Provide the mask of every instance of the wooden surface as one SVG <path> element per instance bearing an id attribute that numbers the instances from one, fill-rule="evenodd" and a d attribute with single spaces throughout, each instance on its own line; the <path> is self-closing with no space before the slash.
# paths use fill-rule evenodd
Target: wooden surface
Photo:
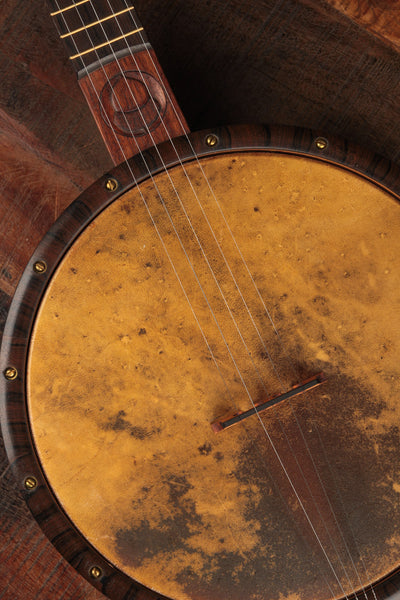
<path id="1" fill-rule="evenodd" d="M 398 9 L 395 2 L 372 0 L 313 0 L 211 1 L 201 4 L 193 1 L 137 0 L 136 8 L 192 130 L 232 122 L 271 122 L 320 128 L 330 134 L 340 134 L 396 161 L 400 160 L 400 109 L 398 104 L 400 73 Z M 0 240 L 0 320 L 4 322 L 10 298 L 27 260 L 39 239 L 63 208 L 87 185 L 112 166 L 93 123 L 48 16 L 45 3 L 40 1 L 7 0 L 2 3 L 0 15 L 0 67 L 2 74 L 0 93 L 0 161 L 1 169 Z M 74 573 L 52 548 L 31 518 L 18 493 L 3 451 L 0 456 L 0 600 L 72 600 L 100 598 L 99 594 Z"/>
<path id="2" fill-rule="evenodd" d="M 373 35 L 385 42 L 391 44 L 397 52 L 400 47 L 400 5 L 394 0 L 328 0 L 329 4 L 344 14 Z"/>

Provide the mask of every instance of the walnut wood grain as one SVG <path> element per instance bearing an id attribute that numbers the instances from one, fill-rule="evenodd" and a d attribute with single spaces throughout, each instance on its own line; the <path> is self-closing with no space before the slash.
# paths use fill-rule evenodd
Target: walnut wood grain
<path id="1" fill-rule="evenodd" d="M 336 9 L 357 23 L 363 28 L 387 43 L 391 44 L 397 51 L 400 47 L 400 7 L 398 3 L 388 0 L 382 2 L 375 0 L 325 0 Z"/>
<path id="2" fill-rule="evenodd" d="M 28 600 L 50 598 L 60 600 L 101 600 L 105 597 L 87 584 L 57 552 L 33 520 L 31 514 L 19 495 L 15 493 L 15 482 L 5 458 L 3 447 L 1 443 L 0 474 L 1 516 L 0 543 L 0 559 L 2 567 L 0 574 L 0 599 L 5 600 Z"/>
<path id="3" fill-rule="evenodd" d="M 154 52 L 152 49 L 144 49 L 123 58 L 113 61 L 82 77 L 78 82 L 87 100 L 104 141 L 113 159 L 116 164 L 145 149 L 189 131 L 188 126 Z"/>
<path id="4" fill-rule="evenodd" d="M 0 126 L 3 137 L 2 143 L 4 176 L 2 182 L 4 193 L 0 207 L 1 232 L 0 257 L 1 265 L 0 278 L 2 291 L 11 296 L 30 255 L 48 228 L 81 190 L 89 184 L 92 179 L 87 174 L 75 171 L 65 160 L 63 165 L 58 157 L 42 144 L 21 124 L 12 120 L 6 113 L 0 110 Z M 21 196 L 21 203 L 16 207 L 14 199 Z"/>

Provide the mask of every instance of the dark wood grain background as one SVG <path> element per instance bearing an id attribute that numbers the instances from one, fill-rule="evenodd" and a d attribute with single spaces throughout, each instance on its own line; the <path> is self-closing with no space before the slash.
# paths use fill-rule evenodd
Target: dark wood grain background
<path id="1" fill-rule="evenodd" d="M 397 0 L 188 0 L 137 0 L 135 6 L 192 130 L 220 124 L 265 122 L 310 127 L 324 131 L 326 135 L 339 134 L 400 163 L 400 7 Z M 9 303 L 26 262 L 39 240 L 62 210 L 88 185 L 112 166 L 89 113 L 48 14 L 45 0 L 2 0 L 0 7 L 0 225 L 0 332 L 5 320 Z M 31 517 L 18 492 L 1 444 L 0 451 L 0 600 L 95 600 L 103 597 L 71 569 L 52 547 Z"/>

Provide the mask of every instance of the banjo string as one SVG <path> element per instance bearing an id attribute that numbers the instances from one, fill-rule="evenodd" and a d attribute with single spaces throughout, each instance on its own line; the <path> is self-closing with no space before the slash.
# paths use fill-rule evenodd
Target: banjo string
<path id="1" fill-rule="evenodd" d="M 154 226 L 158 236 L 176 276 L 185 297 L 190 307 L 194 317 L 215 365 L 226 388 L 232 402 L 232 406 L 234 406 L 234 400 L 228 388 L 225 380 L 220 370 L 219 365 L 203 331 L 182 283 L 177 272 L 174 264 L 163 241 L 162 237 L 155 223 L 143 197 L 140 186 L 137 187 L 150 218 Z M 282 501 L 286 506 L 288 514 L 292 521 L 296 529 L 298 529 L 298 525 L 286 501 L 283 497 L 279 488 L 275 483 L 270 473 L 264 457 L 261 453 L 260 458 L 264 465 L 267 473 Z M 122 154 L 124 155 L 124 160 L 130 172 L 135 186 L 138 183 L 116 135 L 114 136 Z M 326 577 L 325 573 L 321 572 L 321 575 L 332 597 L 334 593 Z M 88 77 L 99 102 L 100 100 L 95 87 L 91 79 L 89 71 L 87 73 Z M 256 450 L 259 450 L 251 436 L 245 427 L 247 436 Z M 308 546 L 306 540 L 302 540 L 306 547 Z M 110 121 L 108 126 L 112 129 Z M 240 551 L 240 545 L 237 541 L 238 547 Z M 308 550 L 312 552 L 309 547 Z"/>
<path id="2" fill-rule="evenodd" d="M 250 398 L 251 403 L 252 401 L 251 396 Z M 128 126 L 129 126 L 129 125 L 127 122 Z M 283 466 L 283 465 L 281 462 L 282 466 Z M 89 35 L 88 37 L 90 37 Z M 140 110 L 140 109 L 139 108 L 139 110 Z M 229 348 L 228 349 L 229 351 Z M 233 358 L 233 357 L 232 356 L 232 358 Z M 242 379 L 243 381 L 243 378 Z M 244 384 L 244 381 L 243 382 Z M 285 469 L 285 471 L 286 471 L 286 470 Z"/>
<path id="3" fill-rule="evenodd" d="M 198 167 L 215 203 L 237 251 L 248 274 L 255 290 L 272 325 L 273 329 L 279 340 L 281 348 L 286 356 L 289 360 L 293 372 L 298 375 L 298 370 L 295 366 L 291 358 L 287 353 L 275 324 L 256 284 L 242 253 L 209 180 L 204 171 L 203 167 L 181 120 L 180 115 L 171 99 L 169 92 L 163 81 L 158 68 L 148 48 L 147 53 L 155 72 L 177 120 L 181 128 L 183 134 L 194 156 Z M 289 398 L 289 404 L 298 429 L 302 438 L 325 497 L 334 520 L 339 531 L 357 578 L 360 587 L 366 597 L 366 592 L 363 585 L 358 571 L 355 565 L 345 537 L 341 528 L 324 484 L 319 473 L 307 441 L 296 414 L 291 400 Z M 161 116 L 161 121 L 165 132 L 175 152 L 181 166 L 190 184 L 192 190 L 210 229 L 237 289 L 257 331 L 257 334 L 269 358 L 270 356 L 265 343 L 250 313 L 246 303 L 229 266 L 213 230 L 204 211 L 199 198 L 192 184 L 182 161 L 167 128 Z M 149 96 L 152 100 L 155 108 L 157 109 L 147 84 L 139 68 L 135 57 L 127 40 L 125 39 L 126 46 L 142 78 L 142 82 L 146 89 Z M 287 439 L 288 445 L 291 446 L 278 413 L 276 406 L 273 410 L 283 433 Z M 294 451 L 291 449 L 303 479 L 309 490 L 307 479 Z M 315 499 L 313 494 L 310 492 L 314 504 L 319 514 L 320 514 L 319 506 Z M 256 367 L 257 374 L 266 393 L 266 387 Z M 358 548 L 357 541 L 353 536 L 354 541 L 362 561 L 363 562 L 362 556 Z M 143 44 L 145 41 L 140 30 L 139 35 Z M 117 19 L 116 20 L 122 36 L 123 31 Z M 328 531 L 327 532 L 334 547 L 339 557 L 339 555 Z M 107 1 L 111 12 L 113 11 L 110 0 Z M 128 0 L 124 0 L 126 8 L 128 8 Z M 137 106 L 137 103 L 132 92 L 130 93 Z M 125 82 L 128 89 L 130 89 L 128 85 L 124 76 Z M 374 596 L 376 591 L 372 588 Z M 324 523 L 325 529 L 327 530 L 326 524 Z M 110 45 L 111 50 L 114 54 L 112 47 Z M 93 7 L 97 18 L 97 13 Z M 151 131 L 147 128 L 150 135 Z M 330 470 L 331 466 L 328 460 Z M 103 32 L 106 37 L 104 29 Z M 348 575 L 347 578 L 350 582 Z"/>
<path id="4" fill-rule="evenodd" d="M 215 202 L 248 274 L 259 298 L 278 338 L 282 349 L 287 357 L 288 357 L 294 372 L 296 371 L 294 364 L 283 345 L 281 338 L 257 286 L 235 238 L 209 180 L 185 130 L 179 114 L 170 98 L 169 92 L 162 80 L 157 65 L 148 49 L 147 53 L 160 82 L 182 130 L 184 136 L 189 144 L 204 180 Z M 344 535 L 338 522 L 337 517 L 317 468 L 315 462 L 296 414 L 291 400 L 288 400 L 293 414 L 294 414 L 296 425 L 299 430 L 307 451 L 329 507 L 331 513 L 334 519 L 341 536 L 352 565 L 357 577 L 359 585 L 362 589 L 366 598 L 366 592 L 355 564 Z M 178 159 L 204 216 L 220 252 L 244 304 L 247 310 L 250 314 L 249 310 L 221 248 L 210 223 L 204 211 L 197 193 L 192 184 L 182 161 L 165 124 L 161 116 L 161 122 L 164 128 L 166 134 L 174 149 Z M 318 513 L 321 516 L 319 507 L 310 489 L 302 468 L 298 461 L 297 457 L 291 446 L 286 434 L 281 420 L 278 415 L 278 410 L 274 408 L 275 415 L 286 438 L 299 469 L 309 491 Z M 125 43 L 136 66 L 149 96 L 153 101 L 154 106 L 157 109 L 147 84 L 139 68 L 131 48 L 125 38 Z M 342 561 L 325 523 L 324 524 L 325 528 L 332 544 L 339 558 L 341 565 L 345 572 L 350 585 L 352 585 Z M 265 350 L 268 352 L 264 341 L 251 315 L 252 322 L 257 331 L 258 336 L 262 342 Z M 123 34 L 122 28 L 116 18 L 121 34 Z M 139 31 L 139 35 L 144 43 L 143 35 Z M 111 11 L 113 10 L 109 0 L 108 4 Z M 265 391 L 266 387 L 263 381 L 261 381 Z M 257 369 L 255 366 L 259 378 L 262 379 Z M 124 0 L 126 7 L 128 7 L 127 0 Z M 131 93 L 132 98 L 136 104 L 132 91 Z M 128 85 L 124 76 L 127 88 L 130 89 Z M 152 138 L 150 130 L 148 128 L 148 132 Z"/>
<path id="5" fill-rule="evenodd" d="M 161 115 L 160 116 L 161 123 L 167 135 L 182 170 L 200 209 L 210 231 L 231 278 L 254 328 L 263 346 L 264 351 L 270 362 L 282 389 L 286 389 L 274 362 L 257 326 L 233 273 L 231 268 L 225 256 L 215 233 L 201 203 L 192 181 L 188 174 L 183 162 L 170 135 Z M 243 344 L 249 357 L 251 357 L 251 354 L 244 339 L 240 329 L 224 294 L 199 237 L 170 174 L 156 145 L 152 133 L 148 126 L 144 117 L 142 117 L 149 136 L 170 182 L 173 192 L 183 212 L 209 271 L 218 289 L 218 291 L 231 318 L 235 328 Z M 148 87 L 147 83 L 138 67 L 136 59 L 127 43 L 127 47 L 142 79 L 142 82 L 146 89 L 157 111 L 158 109 Z M 124 72 L 120 68 L 120 73 L 124 81 L 126 88 L 129 92 L 132 99 L 136 105 L 137 110 L 141 114 L 140 108 L 128 83 Z M 192 148 L 194 158 L 199 162 L 196 154 Z M 99 21 L 96 9 L 92 7 L 97 18 Z M 126 123 L 132 132 L 125 115 L 124 116 Z M 112 53 L 116 60 L 115 53 L 111 47 Z M 268 312 L 268 315 L 275 329 L 275 327 Z M 106 34 L 102 26 L 104 36 Z M 150 52 L 147 51 L 150 57 Z"/>
<path id="6" fill-rule="evenodd" d="M 283 342 L 269 310 L 255 282 L 254 278 L 242 253 L 226 217 L 190 139 L 186 132 L 184 125 L 167 88 L 164 83 L 159 69 L 147 47 L 146 52 L 161 85 L 168 102 L 182 131 L 182 135 L 189 146 L 196 164 L 221 217 L 246 272 L 259 300 L 276 336 L 282 352 L 286 357 L 295 377 L 299 378 L 299 372 L 285 348 Z M 275 370 L 276 370 L 265 341 L 256 324 L 255 320 L 241 291 L 238 283 L 220 244 L 189 175 L 167 127 L 161 115 L 161 124 L 178 160 L 180 166 L 189 185 L 219 252 L 249 317 L 266 354 Z M 125 44 L 138 71 L 148 94 L 156 110 L 157 108 L 146 81 L 143 76 L 131 47 L 125 38 Z M 124 74 L 121 68 L 121 72 L 131 96 L 137 107 L 136 100 L 128 85 Z M 139 31 L 138 36 L 145 45 L 143 33 Z M 146 124 L 149 137 L 154 141 L 150 130 Z M 120 23 L 115 19 L 122 35 L 123 33 Z M 283 390 L 285 389 L 282 380 L 278 377 Z M 111 0 L 107 0 L 110 9 L 112 12 Z M 123 0 L 127 8 L 129 0 Z M 115 55 L 111 46 L 111 52 Z M 93 7 L 96 17 L 97 13 Z M 132 17 L 133 22 L 137 25 Z"/>
<path id="7" fill-rule="evenodd" d="M 165 211 L 192 271 L 201 290 L 203 296 L 212 315 L 212 317 L 217 326 L 219 332 L 228 351 L 230 357 L 241 380 L 247 395 L 253 406 L 254 404 L 249 390 L 246 384 L 235 359 L 231 351 L 214 312 L 202 286 L 200 280 L 190 259 L 170 214 L 155 180 L 146 162 L 143 152 L 139 149 L 139 153 L 143 161 L 147 168 L 148 173 L 156 190 L 161 203 L 162 203 Z M 156 149 L 164 169 L 171 183 L 174 194 L 178 200 L 187 219 L 191 229 L 200 248 L 207 265 L 211 273 L 226 307 L 244 346 L 254 365 L 254 361 L 246 344 L 232 312 L 222 290 L 209 261 L 207 258 L 196 233 L 184 207 L 178 192 L 174 184 L 158 149 Z M 134 136 L 129 123 L 125 115 L 126 125 L 130 128 L 133 139 Z M 103 71 L 108 82 L 110 82 L 103 66 L 102 67 Z M 116 98 L 119 107 L 123 113 L 118 97 Z M 86 32 L 90 42 L 93 45 L 90 35 Z M 97 19 L 97 14 L 94 8 L 93 9 Z M 140 113 L 140 109 L 136 103 L 137 108 Z M 150 132 L 149 133 L 154 143 Z M 135 98 L 132 96 L 135 102 Z"/>
<path id="8" fill-rule="evenodd" d="M 182 130 L 184 136 L 189 144 L 204 180 L 215 202 L 232 239 L 259 298 L 277 336 L 278 336 L 282 350 L 289 359 L 293 371 L 296 372 L 296 367 L 286 351 L 284 347 L 280 336 L 251 273 L 239 247 L 209 180 L 186 132 L 179 114 L 170 98 L 169 92 L 162 80 L 157 65 L 154 61 L 151 53 L 147 50 L 148 55 L 155 71 Z M 296 425 L 302 438 L 327 502 L 330 510 L 340 534 L 354 570 L 360 587 L 366 597 L 366 593 L 360 576 L 348 547 L 345 537 L 341 528 L 324 484 L 319 473 L 303 431 L 300 425 L 291 400 L 289 399 L 291 410 L 295 418 Z M 249 315 L 266 352 L 270 359 L 270 355 L 245 301 L 213 230 L 205 213 L 197 193 L 192 184 L 182 161 L 165 124 L 161 116 L 161 122 L 169 140 L 175 151 L 177 157 L 199 205 L 221 254 Z M 274 408 L 275 416 L 286 438 L 302 477 L 310 493 L 313 502 L 319 515 L 321 516 L 320 510 L 317 502 L 309 487 L 307 479 L 295 453 L 292 448 L 285 432 L 283 424 L 278 414 L 278 410 Z M 136 67 L 142 78 L 142 82 L 146 89 L 149 96 L 152 100 L 155 108 L 157 109 L 147 84 L 139 68 L 131 48 L 125 38 L 126 45 L 134 62 Z M 352 584 L 331 536 L 323 519 L 322 520 L 326 531 L 343 569 L 350 584 Z M 268 393 L 265 384 L 257 368 L 252 361 L 265 392 Z M 247 346 L 243 339 L 247 352 L 251 358 L 251 355 Z M 130 89 L 124 75 L 121 69 L 128 90 Z M 121 34 L 124 34 L 121 27 L 117 20 Z M 144 43 L 143 35 L 139 31 L 139 35 Z M 132 92 L 131 91 L 132 100 L 137 104 Z M 147 126 L 148 133 L 154 142 L 151 133 Z M 112 7 L 109 0 L 108 5 L 112 12 Z M 127 7 L 128 7 L 127 0 L 124 0 Z M 97 19 L 98 16 L 93 6 Z"/>
<path id="9" fill-rule="evenodd" d="M 297 494 L 297 493 L 290 479 L 285 467 L 284 466 L 278 454 L 277 453 L 273 443 L 269 436 L 268 432 L 266 431 L 263 423 L 262 423 L 260 418 L 259 418 L 262 425 L 268 438 L 269 438 L 271 445 L 273 448 L 282 467 L 292 486 L 293 490 L 294 491 L 303 510 L 305 513 L 305 509 L 301 500 Z M 306 515 L 307 519 L 315 534 L 319 542 L 320 542 L 318 537 L 316 532 L 307 514 Z M 321 542 L 320 544 L 322 549 L 327 559 L 329 564 L 331 564 L 329 559 L 321 544 Z M 240 373 L 239 374 L 245 387 L 246 391 L 248 391 L 247 388 L 247 387 Z M 160 236 L 157 227 L 156 226 L 156 230 L 160 238 Z M 168 254 L 168 250 L 167 252 L 167 256 L 169 257 L 170 261 L 171 262 L 170 256 Z M 178 275 L 177 275 L 180 282 L 182 288 L 182 283 L 180 280 Z M 204 333 L 200 327 L 203 336 L 204 338 Z M 125 158 L 125 162 L 127 162 L 127 160 L 124 154 L 123 154 Z M 175 273 L 176 271 L 174 264 L 173 266 Z M 253 403 L 250 395 L 249 398 L 252 403 Z M 154 220 L 152 218 L 153 222 L 154 227 L 155 225 Z M 212 355 L 214 359 L 214 362 L 216 362 L 215 359 L 216 358 Z M 209 348 L 209 345 L 205 339 L 207 345 Z M 129 123 L 127 122 L 128 127 L 130 127 Z M 185 292 L 185 296 L 187 297 L 187 294 Z M 193 307 L 191 307 L 192 311 L 193 313 Z M 139 112 L 140 112 L 140 108 L 138 107 Z M 90 36 L 88 34 L 88 36 L 90 40 Z M 178 236 L 179 237 L 178 233 L 175 231 Z M 151 175 L 150 172 L 149 170 L 149 175 Z M 164 247 L 164 243 L 162 241 L 163 245 Z M 111 49 L 113 48 L 110 45 Z M 173 186 L 172 180 L 171 183 Z M 161 201 L 163 200 L 160 197 Z M 171 221 L 170 215 L 169 218 Z M 190 301 L 187 299 L 189 302 L 190 305 Z M 145 119 L 143 119 L 144 121 L 145 123 Z M 196 317 L 196 320 L 198 323 L 197 319 Z M 232 358 L 234 361 L 233 357 L 232 355 Z M 235 366 L 236 368 L 236 364 L 235 362 Z M 144 84 L 146 85 L 145 81 Z M 90 74 L 88 73 L 87 73 L 88 75 Z M 128 88 L 129 90 L 129 85 Z M 164 126 L 165 128 L 165 123 Z M 166 169 L 165 165 L 164 166 Z M 229 347 L 228 350 L 229 352 Z M 65 19 L 64 20 L 65 22 Z M 108 80 L 108 77 L 107 78 Z M 93 84 L 92 85 L 93 87 Z M 100 102 L 100 99 L 99 100 Z M 135 99 L 134 100 L 135 102 Z M 111 124 L 110 125 L 111 127 Z M 122 148 L 121 149 L 122 151 Z M 143 159 L 143 156 L 142 157 Z M 177 195 L 178 197 L 178 194 Z M 175 227 L 174 228 L 175 230 Z M 208 304 L 208 301 L 207 302 Z M 210 308 L 211 310 L 211 307 Z M 338 581 L 339 583 L 339 580 Z"/>
<path id="10" fill-rule="evenodd" d="M 154 220 L 134 173 L 130 166 L 128 159 L 125 154 L 123 148 L 114 132 L 113 128 L 108 116 L 104 113 L 108 121 L 108 124 L 114 135 L 115 139 L 124 158 L 124 161 L 131 175 L 134 184 L 139 192 L 142 201 L 145 207 L 151 222 L 155 230 L 175 275 L 178 281 L 183 294 L 189 306 L 195 321 L 199 329 L 208 350 L 210 354 L 229 397 L 234 406 L 234 399 L 229 389 L 225 378 L 222 373 L 218 362 L 212 349 L 204 332 L 184 286 L 181 280 L 178 272 L 167 248 L 160 232 Z M 99 102 L 101 105 L 101 100 L 98 94 L 89 72 L 86 68 L 86 73 Z M 241 544 L 237 543 L 239 551 Z M 174 525 L 178 532 L 178 526 L 174 524 Z M 75 43 L 74 44 L 78 52 L 78 49 Z"/>

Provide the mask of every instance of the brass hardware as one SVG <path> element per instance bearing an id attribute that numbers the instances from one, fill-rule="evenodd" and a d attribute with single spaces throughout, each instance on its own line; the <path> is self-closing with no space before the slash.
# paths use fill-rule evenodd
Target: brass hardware
<path id="1" fill-rule="evenodd" d="M 322 137 L 317 137 L 314 142 L 316 146 L 319 150 L 323 150 L 327 148 L 328 144 L 328 140 L 327 139 Z"/>
<path id="2" fill-rule="evenodd" d="M 214 134 L 209 134 L 206 138 L 206 145 L 210 147 L 214 147 L 218 142 L 219 141 L 217 136 Z"/>
<path id="3" fill-rule="evenodd" d="M 102 570 L 97 566 L 93 566 L 90 570 L 90 576 L 96 579 L 100 578 L 102 575 Z"/>
<path id="4" fill-rule="evenodd" d="M 25 479 L 24 484 L 25 488 L 30 491 L 36 488 L 38 484 L 37 479 L 32 476 L 30 476 Z"/>
<path id="5" fill-rule="evenodd" d="M 41 260 L 42 261 L 38 261 L 34 264 L 33 268 L 36 273 L 41 274 L 45 273 L 47 269 L 47 265 L 46 262 Z"/>
<path id="6" fill-rule="evenodd" d="M 119 184 L 117 180 L 113 178 L 108 178 L 106 181 L 105 186 L 108 191 L 113 192 L 117 190 L 119 186 Z"/>
<path id="7" fill-rule="evenodd" d="M 16 379 L 18 375 L 18 372 L 16 368 L 14 367 L 9 367 L 4 371 L 4 375 L 7 380 L 11 381 Z"/>

